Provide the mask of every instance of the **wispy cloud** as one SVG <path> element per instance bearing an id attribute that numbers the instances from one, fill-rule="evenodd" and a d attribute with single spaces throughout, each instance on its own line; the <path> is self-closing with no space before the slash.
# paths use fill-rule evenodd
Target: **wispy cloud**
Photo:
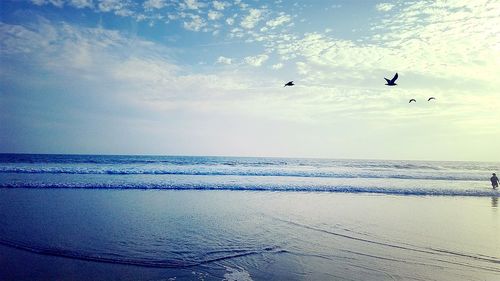
<path id="1" fill-rule="evenodd" d="M 166 1 L 164 0 L 148 0 L 143 3 L 145 9 L 160 9 L 166 6 Z"/>
<path id="2" fill-rule="evenodd" d="M 219 10 L 223 10 L 227 7 L 230 6 L 230 3 L 223 1 L 213 1 L 212 4 L 214 8 L 214 9 Z"/>
<path id="3" fill-rule="evenodd" d="M 63 0 L 31 0 L 32 3 L 39 6 L 44 5 L 50 4 L 55 6 L 61 8 L 64 6 L 65 1 Z"/>
<path id="4" fill-rule="evenodd" d="M 248 15 L 242 20 L 241 25 L 243 28 L 250 29 L 254 28 L 262 19 L 263 13 L 264 12 L 260 9 L 250 9 Z"/>
<path id="5" fill-rule="evenodd" d="M 269 56 L 265 54 L 261 54 L 261 55 L 245 57 L 244 59 L 247 64 L 257 67 L 262 65 L 264 62 L 268 60 Z"/>
<path id="6" fill-rule="evenodd" d="M 273 65 L 272 64 L 272 68 L 277 70 L 278 69 L 284 68 L 282 67 L 284 66 L 283 63 L 278 63 Z"/>
<path id="7" fill-rule="evenodd" d="M 207 25 L 204 19 L 202 18 L 198 15 L 189 15 L 189 21 L 184 21 L 183 25 L 185 29 L 193 31 L 201 31 L 199 30 Z"/>
<path id="8" fill-rule="evenodd" d="M 128 7 L 132 6 L 132 2 L 131 2 L 127 0 L 123 1 L 119 0 L 100 0 L 99 4 L 97 6 L 100 12 L 113 12 L 117 15 L 122 16 L 130 16 L 134 15 L 134 12 Z"/>
<path id="9" fill-rule="evenodd" d="M 89 9 L 96 13 L 111 13 L 123 17 L 129 17 L 138 22 L 145 21 L 149 22 L 149 26 L 153 26 L 158 22 L 166 24 L 177 21 L 187 30 L 212 32 L 215 37 L 221 34 L 221 27 L 216 21 L 223 19 L 227 25 L 233 25 L 238 21 L 241 27 L 249 30 L 254 28 L 268 17 L 276 15 L 274 18 L 267 21 L 265 29 L 273 29 L 285 24 L 291 22 L 291 17 L 282 12 L 268 10 L 267 6 L 259 6 L 255 3 L 249 4 L 242 1 L 237 1 L 233 2 L 223 1 L 178 0 L 174 1 L 158 0 L 147 0 L 140 4 L 140 3 L 130 0 L 31 0 L 32 3 L 39 6 L 46 5 L 53 6 L 62 9 L 68 8 L 85 9 Z M 226 36 L 234 37 L 234 34 L 228 33 Z M 243 37 L 241 34 L 236 37 Z M 227 16 L 223 13 L 227 12 Z"/>
<path id="10" fill-rule="evenodd" d="M 392 10 L 394 8 L 394 4 L 388 3 L 380 3 L 375 6 L 376 10 L 380 11 L 385 12 Z"/>
<path id="11" fill-rule="evenodd" d="M 217 60 L 218 63 L 223 64 L 229 65 L 232 64 L 232 60 L 233 59 L 222 56 L 219 56 Z"/>
<path id="12" fill-rule="evenodd" d="M 182 2 L 181 1 L 180 6 L 182 9 L 197 10 L 201 8 L 206 6 L 206 4 L 197 0 L 184 0 L 184 2 Z"/>
<path id="13" fill-rule="evenodd" d="M 126 104 L 140 111 L 150 108 L 161 110 L 174 108 L 190 110 L 204 103 L 207 110 L 221 102 L 221 96 L 231 92 L 249 88 L 244 77 L 228 73 L 199 74 L 195 73 L 186 74 L 184 69 L 169 60 L 169 50 L 151 42 L 130 38 L 118 32 L 95 28 L 80 28 L 65 24 L 58 26 L 42 19 L 36 25 L 30 26 L 0 24 L 2 39 L 0 56 L 14 56 L 20 58 L 18 64 L 23 68 L 28 64 L 36 66 L 31 71 L 35 77 L 22 77 L 34 83 L 41 82 L 36 73 L 45 72 L 58 77 L 67 77 L 68 85 L 74 83 L 75 92 L 83 88 L 77 85 L 88 83 L 89 87 L 84 87 L 90 102 L 101 96 L 118 104 Z M 0 81 L 11 83 L 23 83 L 7 73 L 0 73 Z M 231 58 L 220 56 L 218 63 L 231 64 Z M 58 85 L 59 79 L 42 82 L 49 85 Z M 213 89 L 213 95 L 207 95 L 206 89 Z M 70 99 L 78 97 L 68 92 Z"/>
<path id="14" fill-rule="evenodd" d="M 280 16 L 274 19 L 270 20 L 266 22 L 266 25 L 272 28 L 279 26 L 291 21 L 291 17 L 288 15 L 280 15 Z"/>
<path id="15" fill-rule="evenodd" d="M 36 5 L 44 5 L 49 2 L 45 0 L 31 0 L 32 3 Z"/>
<path id="16" fill-rule="evenodd" d="M 180 5 L 181 8 L 186 9 L 196 10 L 206 6 L 206 4 L 201 2 L 198 2 L 198 0 L 184 0 L 184 2 L 181 2 Z"/>
<path id="17" fill-rule="evenodd" d="M 223 17 L 223 14 L 221 12 L 215 11 L 210 10 L 208 13 L 208 19 L 213 20 L 217 20 Z"/>
<path id="18" fill-rule="evenodd" d="M 308 79 L 327 77 L 333 73 L 338 77 L 362 78 L 388 69 L 431 79 L 436 82 L 436 78 L 441 78 L 443 86 L 453 87 L 454 81 L 474 81 L 490 88 L 494 82 L 498 86 L 493 74 L 500 67 L 500 63 L 495 54 L 500 44 L 497 39 L 495 28 L 484 28 L 500 22 L 500 17 L 494 15 L 495 7 L 490 1 L 462 2 L 458 3 L 426 1 L 405 5 L 400 11 L 373 24 L 372 35 L 366 37 L 362 40 L 349 40 L 336 38 L 331 35 L 314 32 L 305 34 L 302 38 L 289 42 L 270 42 L 271 48 L 285 60 L 297 58 L 304 60 L 316 73 Z M 424 89 L 427 85 L 420 85 Z"/>

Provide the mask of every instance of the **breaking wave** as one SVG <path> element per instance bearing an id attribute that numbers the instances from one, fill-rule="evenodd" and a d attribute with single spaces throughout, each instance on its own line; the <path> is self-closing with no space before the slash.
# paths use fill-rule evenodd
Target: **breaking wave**
<path id="1" fill-rule="evenodd" d="M 124 167 L 120 166 L 116 167 L 105 166 L 83 167 L 69 167 L 65 166 L 61 167 L 41 166 L 30 167 L 28 166 L 18 167 L 0 166 L 0 173 L 35 174 L 78 174 L 83 175 L 96 174 L 100 175 L 104 174 L 113 175 L 192 175 L 215 176 L 233 175 L 240 176 L 261 176 L 266 177 L 275 176 L 296 177 L 341 178 L 375 178 L 414 179 L 437 180 L 462 181 L 478 181 L 488 179 L 483 175 L 453 172 L 445 173 L 441 173 L 422 171 L 418 171 L 411 173 L 404 173 L 392 170 L 388 171 L 357 170 L 341 169 L 334 170 L 330 169 L 310 168 L 305 169 L 287 168 L 271 168 L 267 167 L 263 168 L 255 167 L 197 166 L 143 167 Z"/>
<path id="2" fill-rule="evenodd" d="M 318 185 L 314 186 L 290 185 L 266 185 L 257 183 L 255 184 L 234 184 L 228 183 L 224 184 L 198 183 L 132 183 L 123 184 L 115 183 L 29 183 L 0 183 L 0 188 L 61 188 L 84 189 L 132 189 L 155 190 L 221 190 L 244 191 L 259 191 L 300 192 L 319 192 L 342 193 L 358 193 L 400 195 L 431 196 L 457 196 L 496 197 L 500 196 L 500 191 L 489 189 L 453 189 L 431 188 L 405 188 L 362 186 L 338 186 Z"/>
<path id="3" fill-rule="evenodd" d="M 287 191 L 364 193 L 410 195 L 488 196 L 497 196 L 497 192 L 492 190 L 488 180 L 492 172 L 498 171 L 499 164 L 491 162 L 452 162 L 416 161 L 347 160 L 291 158 L 157 156 L 124 156 L 68 155 L 4 154 L 0 154 L 0 187 L 55 188 L 126 189 L 187 189 L 210 190 Z"/>

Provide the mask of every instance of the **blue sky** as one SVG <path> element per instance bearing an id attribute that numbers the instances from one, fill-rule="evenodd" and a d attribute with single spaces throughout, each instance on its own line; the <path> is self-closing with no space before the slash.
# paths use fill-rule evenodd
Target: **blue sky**
<path id="1" fill-rule="evenodd" d="M 101 0 L 36 0 L 32 1 L 1 1 L 0 17 L 0 152 L 142 154 L 266 156 L 395 159 L 464 160 L 498 160 L 500 112 L 500 4 L 496 1 L 483 0 L 419 1 L 242 1 L 160 0 L 136 1 Z M 396 71 L 400 74 L 397 87 L 385 87 L 383 77 L 392 77 Z M 297 86 L 283 88 L 283 84 L 293 79 Z M 410 98 L 415 98 L 417 103 L 407 104 Z M 436 100 L 427 102 L 432 95 Z"/>

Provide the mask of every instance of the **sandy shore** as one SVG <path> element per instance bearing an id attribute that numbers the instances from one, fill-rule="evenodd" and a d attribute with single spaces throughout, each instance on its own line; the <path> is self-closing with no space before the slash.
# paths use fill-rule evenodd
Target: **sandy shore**
<path id="1" fill-rule="evenodd" d="M 500 247 L 498 241 L 500 230 L 500 214 L 497 197 L 398 196 L 359 194 L 287 192 L 138 190 L 17 189 L 0 189 L 0 238 L 3 244 L 0 248 L 0 280 L 274 280 L 498 280 L 500 273 Z"/>

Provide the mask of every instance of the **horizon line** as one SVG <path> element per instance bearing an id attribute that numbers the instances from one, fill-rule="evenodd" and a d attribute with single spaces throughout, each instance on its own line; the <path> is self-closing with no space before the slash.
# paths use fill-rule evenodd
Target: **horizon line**
<path id="1" fill-rule="evenodd" d="M 138 156 L 149 157 L 153 156 L 164 157 L 208 157 L 231 158 L 270 158 L 293 159 L 306 159 L 329 160 L 357 160 L 380 161 L 401 161 L 424 162 L 472 162 L 495 163 L 500 163 L 500 161 L 490 160 L 440 160 L 418 159 L 393 159 L 371 158 L 349 158 L 341 157 L 337 158 L 331 157 L 325 157 L 281 156 L 258 156 L 214 155 L 200 155 L 178 154 L 138 154 L 134 153 L 130 154 L 114 153 L 101 153 L 97 154 L 89 153 L 42 153 L 20 152 L 0 152 L 0 155 L 9 155 L 7 154 L 16 155 L 59 155 L 82 156 Z"/>

